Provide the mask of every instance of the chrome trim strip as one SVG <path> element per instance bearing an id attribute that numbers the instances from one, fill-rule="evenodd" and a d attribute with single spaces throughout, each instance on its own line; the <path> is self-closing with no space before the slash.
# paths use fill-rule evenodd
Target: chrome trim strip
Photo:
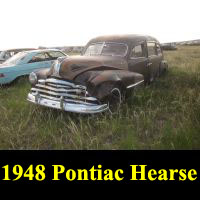
<path id="1" fill-rule="evenodd" d="M 58 88 L 67 88 L 67 89 L 72 87 L 70 86 L 58 85 L 50 83 L 48 83 L 48 86 L 52 86 Z"/>
<path id="2" fill-rule="evenodd" d="M 96 101 L 98 100 L 94 97 L 87 97 L 75 95 L 73 95 L 65 93 L 59 93 L 51 91 L 49 91 L 37 88 L 31 88 L 31 91 L 36 92 L 41 92 L 52 95 L 58 96 L 69 97 L 77 99 L 88 100 L 92 101 Z"/>
<path id="3" fill-rule="evenodd" d="M 45 83 L 51 83 L 65 85 L 73 87 L 75 87 L 75 84 L 65 81 L 56 79 L 54 78 L 49 78 L 45 80 Z"/>
<path id="4" fill-rule="evenodd" d="M 99 105 L 85 105 L 81 104 L 67 103 L 61 99 L 59 100 L 61 101 L 55 101 L 42 98 L 39 94 L 37 97 L 29 93 L 27 99 L 29 101 L 33 103 L 48 107 L 54 108 L 62 110 L 71 112 L 82 113 L 88 114 L 99 113 L 108 110 L 108 106 L 107 104 Z"/>
<path id="5" fill-rule="evenodd" d="M 67 82 L 69 81 L 60 80 L 53 78 L 49 78 L 45 80 L 45 83 L 49 84 L 47 83 L 53 83 L 57 85 L 57 84 L 69 86 L 76 88 L 81 88 L 86 90 L 86 87 L 81 85 L 76 85 L 73 83 Z"/>
<path id="6" fill-rule="evenodd" d="M 140 81 L 131 85 L 127 86 L 127 89 L 137 86 L 145 81 L 143 80 L 141 81 Z"/>
<path id="7" fill-rule="evenodd" d="M 40 84 L 36 84 L 37 87 L 46 89 L 58 92 L 75 92 L 80 93 L 84 91 L 85 93 L 85 90 L 82 90 L 78 88 L 79 89 L 68 89 L 60 88 L 56 88 L 49 86 Z"/>
<path id="8" fill-rule="evenodd" d="M 97 104 L 85 102 L 84 101 L 80 101 L 72 99 L 63 99 L 63 101 L 68 102 L 81 104 L 88 105 L 97 105 Z M 61 98 L 53 97 L 41 94 L 39 94 L 39 96 L 50 100 L 59 101 L 61 100 Z M 33 94 L 32 94 L 33 96 L 35 95 Z"/>

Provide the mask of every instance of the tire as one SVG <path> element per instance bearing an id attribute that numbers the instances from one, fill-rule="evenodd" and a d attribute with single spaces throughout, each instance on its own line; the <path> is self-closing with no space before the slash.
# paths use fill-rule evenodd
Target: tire
<path id="1" fill-rule="evenodd" d="M 112 114 L 117 113 L 119 110 L 123 101 L 124 101 L 125 95 L 125 91 L 123 87 L 119 85 L 114 87 L 113 88 L 110 92 L 110 94 L 108 98 L 107 99 L 107 103 L 109 107 L 109 112 Z"/>
<path id="2" fill-rule="evenodd" d="M 155 81 L 155 76 L 152 74 L 150 74 L 146 79 L 144 84 L 146 85 L 150 85 L 151 83 Z"/>

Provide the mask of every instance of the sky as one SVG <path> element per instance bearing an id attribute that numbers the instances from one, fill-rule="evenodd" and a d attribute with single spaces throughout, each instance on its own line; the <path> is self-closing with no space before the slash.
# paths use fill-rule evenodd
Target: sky
<path id="1" fill-rule="evenodd" d="M 12 48 L 23 48 L 32 47 L 36 48 L 39 46 L 53 47 L 57 46 L 86 45 L 87 42 L 94 37 L 102 35 L 119 34 L 142 34 L 154 36 L 161 42 L 169 42 L 200 39 L 200 0 L 0 0 L 0 17 L 1 21 L 0 26 L 0 50 Z"/>

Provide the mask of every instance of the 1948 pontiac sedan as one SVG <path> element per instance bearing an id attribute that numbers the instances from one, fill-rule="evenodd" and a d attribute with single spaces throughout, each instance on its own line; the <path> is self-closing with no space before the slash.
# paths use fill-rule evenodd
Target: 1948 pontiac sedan
<path id="1" fill-rule="evenodd" d="M 30 93 L 28 95 L 27 100 L 33 103 L 70 112 L 85 113 L 97 113 L 109 110 L 122 102 L 123 98 L 128 91 L 140 85 L 147 84 L 152 81 L 163 72 L 167 70 L 167 63 L 164 59 L 160 44 L 155 38 L 149 36 L 133 35 L 118 35 L 114 36 L 102 36 L 90 40 L 84 49 L 81 56 L 73 56 L 65 58 L 60 58 L 56 60 L 50 69 L 46 69 L 31 73 L 29 79 L 32 86 Z"/>

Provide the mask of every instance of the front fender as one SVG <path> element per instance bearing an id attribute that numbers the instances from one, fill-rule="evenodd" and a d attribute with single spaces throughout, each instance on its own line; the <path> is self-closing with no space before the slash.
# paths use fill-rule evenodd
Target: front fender
<path id="1" fill-rule="evenodd" d="M 115 87 L 120 86 L 121 89 L 126 90 L 127 87 L 134 84 L 139 81 L 144 80 L 144 79 L 143 75 L 136 73 L 123 70 L 107 70 L 103 71 L 95 71 L 82 74 L 81 79 L 79 76 L 79 80 L 83 79 L 82 80 L 84 85 L 86 85 L 88 92 L 93 96 L 100 100 L 101 100 L 110 95 L 111 90 Z M 84 77 L 86 79 L 83 81 Z"/>

